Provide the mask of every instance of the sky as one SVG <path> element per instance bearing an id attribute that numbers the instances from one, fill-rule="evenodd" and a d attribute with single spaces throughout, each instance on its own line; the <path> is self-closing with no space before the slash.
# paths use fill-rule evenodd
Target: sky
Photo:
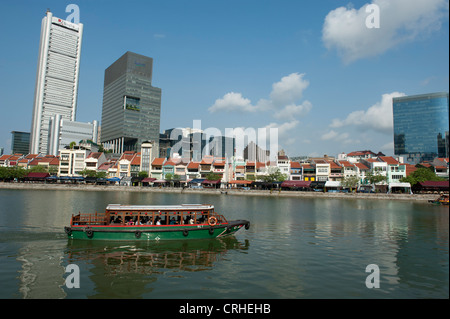
<path id="1" fill-rule="evenodd" d="M 329 0 L 313 1 L 291 0 L 200 0 L 130 1 L 82 0 L 61 1 L 11 0 L 0 2 L 0 44 L 0 145 L 6 154 L 11 153 L 11 131 L 30 131 L 37 66 L 41 21 L 48 8 L 58 18 L 67 19 L 72 12 L 65 8 L 72 3 L 78 5 L 80 22 L 84 24 L 76 120 L 83 122 L 101 121 L 104 70 L 126 52 L 130 51 L 154 58 L 152 85 L 162 89 L 160 132 L 177 127 L 194 127 L 194 121 L 200 120 L 202 130 L 213 128 L 225 134 L 226 129 L 254 130 L 274 128 L 278 130 L 278 145 L 290 156 L 330 156 L 360 150 L 368 150 L 393 155 L 392 97 L 449 91 L 449 0 L 383 0 L 343 1 Z"/>

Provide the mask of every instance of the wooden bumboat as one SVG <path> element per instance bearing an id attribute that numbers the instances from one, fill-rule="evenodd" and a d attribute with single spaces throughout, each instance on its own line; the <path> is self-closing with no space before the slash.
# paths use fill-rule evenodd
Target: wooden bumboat
<path id="1" fill-rule="evenodd" d="M 152 205 L 129 205 L 109 204 L 104 213 L 92 213 L 88 214 L 80 213 L 72 216 L 69 227 L 64 227 L 65 231 L 69 238 L 74 239 L 101 240 L 144 240 L 148 241 L 171 240 L 215 238 L 233 234 L 242 228 L 249 229 L 251 223 L 246 220 L 227 221 L 225 217 L 215 212 L 212 205 L 189 204 L 160 206 Z"/>
<path id="2" fill-rule="evenodd" d="M 433 200 L 429 200 L 428 202 L 433 204 L 436 205 L 444 205 L 448 206 L 449 204 L 449 195 L 443 194 L 441 194 L 437 199 Z"/>

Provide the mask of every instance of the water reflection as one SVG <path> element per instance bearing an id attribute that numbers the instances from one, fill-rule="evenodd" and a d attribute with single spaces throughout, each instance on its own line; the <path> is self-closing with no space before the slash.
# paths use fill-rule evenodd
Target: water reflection
<path id="1" fill-rule="evenodd" d="M 186 273 L 199 272 L 210 270 L 223 259 L 230 250 L 238 250 L 245 253 L 249 248 L 248 240 L 241 242 L 231 235 L 231 237 L 203 240 L 164 242 L 137 242 L 129 244 L 118 242 L 83 241 L 69 240 L 65 254 L 65 263 L 70 264 L 77 264 L 80 268 L 82 282 L 88 280 L 94 284 L 95 294 L 88 295 L 91 298 L 140 298 L 152 292 L 165 283 L 157 281 L 162 277 L 184 277 Z M 66 289 L 69 298 L 72 291 Z"/>

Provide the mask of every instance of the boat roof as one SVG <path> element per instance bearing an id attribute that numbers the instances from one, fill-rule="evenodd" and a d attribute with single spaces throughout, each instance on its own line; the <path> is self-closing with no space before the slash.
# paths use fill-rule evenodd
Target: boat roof
<path id="1" fill-rule="evenodd" d="M 149 210 L 170 210 L 174 211 L 183 210 L 205 210 L 214 209 L 214 205 L 200 204 L 192 204 L 170 205 L 129 205 L 113 204 L 109 204 L 106 208 L 106 210 L 126 211 L 133 210 L 140 210 L 144 211 Z"/>

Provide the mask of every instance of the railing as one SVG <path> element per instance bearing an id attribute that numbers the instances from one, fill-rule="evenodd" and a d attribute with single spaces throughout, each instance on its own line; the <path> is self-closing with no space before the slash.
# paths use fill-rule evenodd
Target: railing
<path id="1" fill-rule="evenodd" d="M 93 214 L 85 213 L 81 213 L 77 215 L 72 217 L 72 224 L 75 225 L 106 225 L 107 223 L 107 219 L 105 213 L 97 213 L 97 212 Z"/>

